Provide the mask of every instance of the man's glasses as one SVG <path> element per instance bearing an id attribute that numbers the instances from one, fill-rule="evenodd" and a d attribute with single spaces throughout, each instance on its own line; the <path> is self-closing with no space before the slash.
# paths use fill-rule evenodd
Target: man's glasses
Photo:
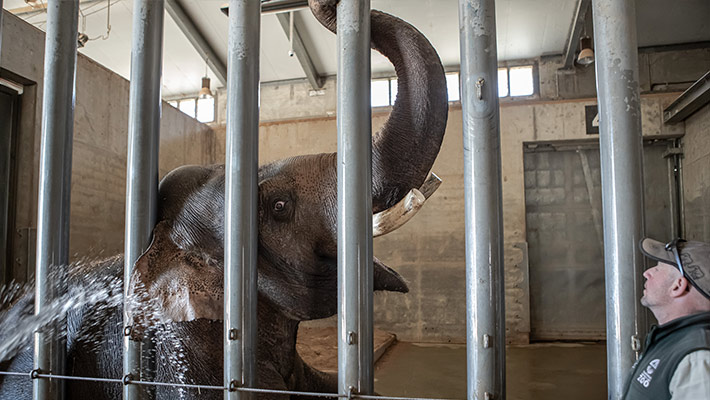
<path id="1" fill-rule="evenodd" d="M 675 258 L 678 267 L 681 273 L 681 276 L 685 277 L 685 275 L 681 260 L 679 253 L 678 244 L 681 242 L 686 242 L 686 240 L 680 238 L 676 238 L 666 244 L 665 245 L 665 250 L 672 252 Z"/>

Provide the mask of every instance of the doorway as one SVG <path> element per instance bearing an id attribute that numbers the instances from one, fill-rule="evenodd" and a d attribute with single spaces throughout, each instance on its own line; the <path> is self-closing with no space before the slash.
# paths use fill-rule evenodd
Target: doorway
<path id="1" fill-rule="evenodd" d="M 598 142 L 583 144 L 540 144 L 526 145 L 524 151 L 524 166 L 527 238 L 529 246 L 531 340 L 538 341 L 565 340 L 581 341 L 588 340 L 603 340 L 606 336 L 604 262 L 600 158 Z M 678 195 L 674 160 L 678 153 L 673 139 L 648 141 L 644 143 L 644 201 L 646 234 L 662 240 L 676 236 Z"/>
<path id="2" fill-rule="evenodd" d="M 20 111 L 20 93 L 12 88 L 0 83 L 0 286 L 13 280 L 12 239 L 14 230 L 16 187 L 15 176 L 17 135 Z"/>

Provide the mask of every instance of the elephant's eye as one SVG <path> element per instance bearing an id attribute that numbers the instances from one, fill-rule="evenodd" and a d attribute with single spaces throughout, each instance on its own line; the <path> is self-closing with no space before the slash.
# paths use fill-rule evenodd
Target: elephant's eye
<path id="1" fill-rule="evenodd" d="M 282 200 L 277 200 L 279 201 L 275 201 L 273 205 L 273 210 L 276 212 L 281 212 L 284 210 L 286 206 L 286 202 Z"/>

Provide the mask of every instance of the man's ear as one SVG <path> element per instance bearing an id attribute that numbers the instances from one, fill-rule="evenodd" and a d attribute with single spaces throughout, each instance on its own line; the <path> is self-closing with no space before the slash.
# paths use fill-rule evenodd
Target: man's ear
<path id="1" fill-rule="evenodd" d="M 672 297 L 676 298 L 681 296 L 685 294 L 690 291 L 690 283 L 686 278 L 682 277 L 678 277 L 673 279 L 672 284 L 670 288 L 670 293 Z"/>

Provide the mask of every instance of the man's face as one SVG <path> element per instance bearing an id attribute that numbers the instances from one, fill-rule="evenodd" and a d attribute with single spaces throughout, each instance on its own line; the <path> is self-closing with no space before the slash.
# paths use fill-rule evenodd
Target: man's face
<path id="1" fill-rule="evenodd" d="M 652 310 L 657 307 L 670 303 L 671 299 L 671 290 L 674 280 L 680 277 L 680 271 L 672 265 L 658 261 L 657 265 L 645 271 L 643 275 L 646 280 L 644 287 L 643 296 L 640 303 Z"/>

